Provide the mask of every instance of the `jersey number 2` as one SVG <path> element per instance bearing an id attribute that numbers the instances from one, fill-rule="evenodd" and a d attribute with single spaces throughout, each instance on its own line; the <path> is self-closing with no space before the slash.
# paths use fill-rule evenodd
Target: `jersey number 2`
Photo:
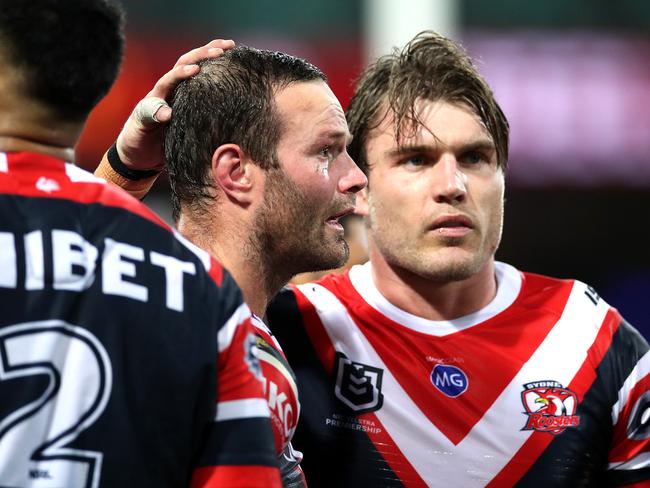
<path id="1" fill-rule="evenodd" d="M 100 452 L 65 447 L 96 421 L 106 407 L 112 386 L 112 370 L 108 354 L 97 338 L 85 329 L 57 320 L 17 324 L 0 329 L 0 381 L 15 380 L 17 385 L 23 379 L 37 375 L 45 375 L 50 379 L 41 396 L 17 408 L 0 421 L 0 486 L 28 486 L 38 488 L 62 487 L 81 488 L 96 488 L 99 484 L 102 456 Z"/>

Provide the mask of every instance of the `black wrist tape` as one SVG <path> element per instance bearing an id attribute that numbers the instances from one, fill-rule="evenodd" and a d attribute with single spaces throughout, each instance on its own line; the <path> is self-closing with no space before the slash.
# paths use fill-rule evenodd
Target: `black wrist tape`
<path id="1" fill-rule="evenodd" d="M 152 177 L 160 173 L 160 170 L 137 170 L 129 168 L 122 162 L 116 148 L 116 143 L 115 143 L 108 149 L 107 156 L 108 162 L 115 172 L 127 179 L 136 181 Z"/>

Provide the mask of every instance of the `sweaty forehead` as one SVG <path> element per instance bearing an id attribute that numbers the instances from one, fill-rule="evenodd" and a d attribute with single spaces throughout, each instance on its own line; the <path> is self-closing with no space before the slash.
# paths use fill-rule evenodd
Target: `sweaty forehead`
<path id="1" fill-rule="evenodd" d="M 369 134 L 369 139 L 379 137 L 385 140 L 392 139 L 395 146 L 429 145 L 435 146 L 441 143 L 452 145 L 472 144 L 478 141 L 492 141 L 491 136 L 481 118 L 467 104 L 438 100 L 440 101 L 419 100 L 415 106 L 416 120 L 409 116 L 403 119 L 399 128 L 399 141 L 397 140 L 398 130 L 395 114 L 390 110 L 385 110 L 383 118 L 376 128 Z"/>
<path id="2" fill-rule="evenodd" d="M 321 80 L 316 80 L 305 82 L 295 82 L 277 92 L 275 96 L 276 107 L 285 129 L 292 133 L 298 132 L 302 133 L 309 132 L 313 134 L 321 133 L 348 138 L 349 133 L 344 112 L 339 101 L 326 83 Z"/>

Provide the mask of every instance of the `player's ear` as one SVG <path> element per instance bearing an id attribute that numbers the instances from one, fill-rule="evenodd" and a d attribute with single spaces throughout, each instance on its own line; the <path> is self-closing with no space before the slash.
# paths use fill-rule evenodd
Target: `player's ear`
<path id="1" fill-rule="evenodd" d="M 254 165 L 251 160 L 241 148 L 238 144 L 225 144 L 220 146 L 214 151 L 211 162 L 212 175 L 215 185 L 219 187 L 231 201 L 246 205 L 251 203 L 252 199 L 251 191 L 253 186 L 254 172 Z"/>
<path id="2" fill-rule="evenodd" d="M 357 194 L 356 192 L 355 214 L 363 216 L 368 216 L 369 212 L 368 197 L 368 187 L 361 189 Z"/>

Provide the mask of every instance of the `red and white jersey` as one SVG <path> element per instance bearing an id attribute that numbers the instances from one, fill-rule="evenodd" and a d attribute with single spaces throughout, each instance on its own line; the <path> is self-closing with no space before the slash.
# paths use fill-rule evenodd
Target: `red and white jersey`
<path id="1" fill-rule="evenodd" d="M 650 479 L 650 359 L 647 342 L 588 286 L 574 280 L 560 280 L 521 272 L 501 262 L 496 265 L 498 293 L 489 305 L 473 314 L 450 321 L 429 321 L 393 306 L 379 292 L 371 279 L 371 264 L 353 267 L 348 273 L 285 290 L 270 306 L 267 318 L 297 376 L 303 411 L 294 443 L 306 455 L 302 465 L 310 486 L 412 486 L 585 486 L 634 483 Z"/>
<path id="2" fill-rule="evenodd" d="M 29 153 L 0 153 L 0 486 L 65 487 L 186 487 L 243 486 L 280 486 L 268 407 L 263 395 L 250 312 L 232 276 L 207 254 L 184 240 L 137 200 L 73 165 L 45 155 Z"/>
<path id="3" fill-rule="evenodd" d="M 264 392 L 268 400 L 278 455 L 282 453 L 288 446 L 295 431 L 300 413 L 300 406 L 295 376 L 289 365 L 279 344 L 266 325 L 259 317 L 252 315 L 252 323 L 255 329 L 258 356 L 262 372 L 262 379 L 264 386 Z"/>
<path id="4" fill-rule="evenodd" d="M 284 488 L 297 488 L 305 486 L 305 480 L 300 464 L 302 457 L 302 453 L 294 450 L 291 441 L 297 426 L 300 413 L 300 406 L 296 379 L 292 369 L 288 363 L 280 345 L 267 326 L 258 316 L 252 315 L 252 323 L 255 329 L 257 352 L 261 368 L 263 384 L 269 407 Z"/>

